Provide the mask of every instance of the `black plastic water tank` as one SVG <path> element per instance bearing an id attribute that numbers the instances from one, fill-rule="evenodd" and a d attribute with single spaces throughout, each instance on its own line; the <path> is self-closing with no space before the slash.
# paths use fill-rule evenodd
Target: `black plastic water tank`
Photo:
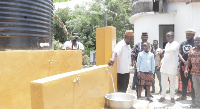
<path id="1" fill-rule="evenodd" d="M 8 49 L 15 50 L 30 50 L 47 49 L 51 49 L 53 48 L 52 41 L 52 27 L 53 7 L 53 0 L 0 0 L 0 50 L 10 50 Z"/>

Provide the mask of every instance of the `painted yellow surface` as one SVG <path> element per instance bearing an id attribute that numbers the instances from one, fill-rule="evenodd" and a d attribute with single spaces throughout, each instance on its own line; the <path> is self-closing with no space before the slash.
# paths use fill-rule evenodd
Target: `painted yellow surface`
<path id="1" fill-rule="evenodd" d="M 114 27 L 106 27 L 104 28 L 97 28 L 96 43 L 96 63 L 98 66 L 71 72 L 65 73 L 44 78 L 37 80 L 31 82 L 31 101 L 32 109 L 102 109 L 105 105 L 105 96 L 106 94 L 114 92 L 113 87 L 113 85 L 110 73 L 107 69 L 111 69 L 111 73 L 112 73 L 115 85 L 115 89 L 118 90 L 116 89 L 117 83 L 117 70 L 116 59 L 113 67 L 108 67 L 107 63 L 111 57 L 112 51 L 116 43 L 116 28 Z M 78 82 L 74 83 L 74 79 L 76 81 L 79 76 L 80 74 L 80 85 L 79 87 Z"/>
<path id="2" fill-rule="evenodd" d="M 96 41 L 97 39 L 96 44 L 96 65 L 100 65 L 107 64 L 109 60 L 110 59 L 112 54 L 112 50 L 113 50 L 116 44 L 116 28 L 111 26 L 107 26 L 109 27 L 101 28 L 97 28 L 96 31 Z"/>
<path id="3" fill-rule="evenodd" d="M 96 31 L 96 65 L 101 65 L 106 64 L 105 61 L 105 28 L 97 28 Z"/>
<path id="4" fill-rule="evenodd" d="M 49 76 L 76 70 L 82 69 L 82 55 L 81 51 L 50 51 L 46 50 L 48 51 L 0 51 L 0 109 L 31 109 L 30 83 L 30 81 L 31 81 Z"/>
<path id="5" fill-rule="evenodd" d="M 102 66 L 98 66 L 84 69 L 76 71 L 69 72 L 37 80 L 31 82 L 31 89 L 32 105 L 32 109 L 101 109 L 104 107 L 105 103 L 105 98 L 104 98 L 106 94 L 113 92 L 112 79 L 111 81 L 110 72 L 107 70 L 108 66 L 106 65 L 100 65 Z M 116 64 L 112 67 L 110 67 L 112 73 L 116 74 Z M 75 83 L 74 84 L 74 80 L 78 80 L 77 79 L 80 74 L 80 87 L 77 82 Z"/>
<path id="6" fill-rule="evenodd" d="M 107 64 L 109 60 L 112 56 L 112 52 L 116 44 L 116 28 L 111 26 L 112 27 L 106 27 L 105 30 L 105 64 Z"/>

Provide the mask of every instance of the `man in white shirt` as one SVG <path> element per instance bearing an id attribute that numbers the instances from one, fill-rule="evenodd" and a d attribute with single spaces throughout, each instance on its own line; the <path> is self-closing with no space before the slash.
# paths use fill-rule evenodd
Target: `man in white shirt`
<path id="1" fill-rule="evenodd" d="M 161 52 L 164 52 L 164 56 L 162 60 L 161 61 L 161 69 L 160 67 L 161 77 L 162 91 L 161 96 L 162 96 L 159 100 L 159 102 L 163 102 L 165 99 L 166 93 L 167 81 L 168 76 L 170 80 L 170 92 L 171 102 L 174 103 L 175 103 L 175 98 L 174 100 L 175 92 L 175 78 L 177 74 L 178 68 L 178 61 L 179 57 L 178 59 L 179 49 L 179 43 L 175 41 L 174 40 L 174 34 L 173 32 L 169 32 L 166 34 L 166 38 L 168 42 L 166 45 L 165 49 Z"/>
<path id="2" fill-rule="evenodd" d="M 84 47 L 82 43 L 78 41 L 78 34 L 75 30 L 73 33 L 72 31 L 72 39 L 70 41 L 66 41 L 63 45 L 62 49 L 65 50 L 82 50 L 82 53 L 84 53 Z"/>
<path id="3" fill-rule="evenodd" d="M 112 54 L 112 58 L 109 60 L 108 65 L 110 66 L 114 65 L 113 64 L 116 56 L 117 58 L 117 73 L 118 71 L 117 76 L 117 91 L 120 92 L 126 92 L 128 86 L 129 80 L 129 76 L 131 61 L 131 55 L 132 49 L 131 51 L 130 43 L 132 42 L 134 35 L 133 30 L 126 30 L 125 34 L 124 39 L 117 43 L 117 44 L 114 49 Z"/>

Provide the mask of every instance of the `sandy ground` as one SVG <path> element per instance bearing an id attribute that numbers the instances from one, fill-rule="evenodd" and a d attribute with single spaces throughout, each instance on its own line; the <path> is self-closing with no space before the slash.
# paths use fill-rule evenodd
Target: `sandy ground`
<path id="1" fill-rule="evenodd" d="M 170 98 L 170 93 L 167 93 L 166 98 L 166 100 L 162 103 L 158 102 L 158 101 L 161 96 L 159 93 L 159 83 L 157 77 L 155 79 L 155 93 L 152 93 L 153 97 L 153 103 L 152 101 L 149 105 L 149 109 L 193 109 L 189 107 L 191 106 L 192 100 L 190 96 L 192 94 L 188 94 L 187 96 L 187 100 L 179 101 L 174 102 L 176 103 L 171 103 Z M 127 92 L 128 93 L 134 94 L 136 97 L 136 91 L 131 89 L 134 73 L 135 72 L 131 72 L 130 75 L 129 86 Z M 142 100 L 146 100 L 145 93 L 144 94 L 145 90 L 143 90 L 142 93 Z M 176 88 L 176 92 L 178 88 L 178 77 L 176 77 L 176 82 L 175 84 Z M 178 93 L 176 93 L 175 98 L 176 99 L 181 95 Z M 169 89 L 169 84 L 168 87 L 167 89 Z"/>

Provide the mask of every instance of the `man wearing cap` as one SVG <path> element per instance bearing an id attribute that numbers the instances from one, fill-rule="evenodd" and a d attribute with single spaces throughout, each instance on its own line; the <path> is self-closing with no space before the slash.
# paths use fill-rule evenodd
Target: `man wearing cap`
<path id="1" fill-rule="evenodd" d="M 135 63 L 136 63 L 137 57 L 139 53 L 143 51 L 143 43 L 146 42 L 147 42 L 148 38 L 148 33 L 146 32 L 142 32 L 141 39 L 143 41 L 135 45 L 132 49 L 132 57 L 133 63 Z M 136 85 L 137 98 L 138 96 L 138 83 L 137 74 L 137 70 L 135 66 L 135 71 L 132 84 L 132 90 L 136 89 L 135 88 Z M 148 44 L 149 48 L 150 49 L 148 50 L 154 54 L 154 52 L 153 45 L 149 43 Z M 145 90 L 145 95 L 147 95 L 147 93 Z M 133 64 L 135 65 L 137 64 L 135 64 Z M 145 89 L 146 91 L 146 88 Z"/>
<path id="2" fill-rule="evenodd" d="M 112 54 L 112 58 L 109 60 L 108 65 L 110 66 L 114 65 L 113 64 L 116 56 L 117 58 L 117 91 L 120 92 L 126 92 L 128 86 L 129 80 L 129 76 L 131 61 L 131 50 L 132 52 L 130 45 L 131 41 L 132 42 L 134 35 L 133 30 L 126 30 L 125 34 L 124 39 L 118 42 L 114 49 Z"/>
<path id="3" fill-rule="evenodd" d="M 72 31 L 72 39 L 70 41 L 66 41 L 63 45 L 62 49 L 65 50 L 82 50 L 82 55 L 84 52 L 84 47 L 82 43 L 78 41 L 78 34 L 75 30 L 73 33 Z"/>
<path id="4" fill-rule="evenodd" d="M 188 57 L 186 65 L 184 74 L 187 79 L 189 72 L 190 71 L 191 76 L 192 74 L 192 79 L 195 92 L 195 97 L 196 97 L 194 101 L 191 106 L 193 108 L 197 108 L 199 109 L 200 105 L 200 36 L 196 36 L 194 40 L 195 46 L 196 47 L 191 48 L 188 54 Z M 190 70 L 189 67 L 192 66 L 192 67 Z"/>
<path id="5" fill-rule="evenodd" d="M 161 74 L 161 81 L 162 89 L 161 96 L 162 96 L 159 100 L 159 102 L 163 102 L 165 99 L 166 94 L 167 82 L 166 82 L 169 76 L 170 82 L 170 92 L 171 102 L 174 103 L 175 103 L 175 98 L 174 100 L 175 94 L 175 81 L 178 69 L 178 61 L 179 47 L 179 43 L 176 41 L 174 41 L 174 33 L 171 31 L 166 34 L 166 39 L 168 42 L 166 45 L 165 49 L 162 50 L 164 51 L 159 51 L 159 53 L 164 53 L 164 56 L 162 60 L 161 61 L 161 66 L 160 70 Z"/>
<path id="6" fill-rule="evenodd" d="M 187 77 L 184 76 L 184 70 L 186 63 L 186 62 L 188 58 L 188 54 L 190 50 L 190 49 L 194 47 L 194 41 L 195 31 L 193 29 L 189 29 L 185 31 L 186 35 L 186 37 L 187 41 L 182 42 L 179 49 L 179 58 L 181 62 L 180 65 L 180 72 L 182 84 L 182 93 L 181 97 L 178 98 L 177 101 L 184 100 L 188 99 L 186 98 L 187 92 L 188 81 L 190 78 L 191 83 L 192 93 L 192 99 L 194 102 L 195 95 L 193 87 L 192 78 L 191 74 L 190 76 L 190 70 Z M 188 68 L 191 69 L 191 68 L 192 67 Z"/>

